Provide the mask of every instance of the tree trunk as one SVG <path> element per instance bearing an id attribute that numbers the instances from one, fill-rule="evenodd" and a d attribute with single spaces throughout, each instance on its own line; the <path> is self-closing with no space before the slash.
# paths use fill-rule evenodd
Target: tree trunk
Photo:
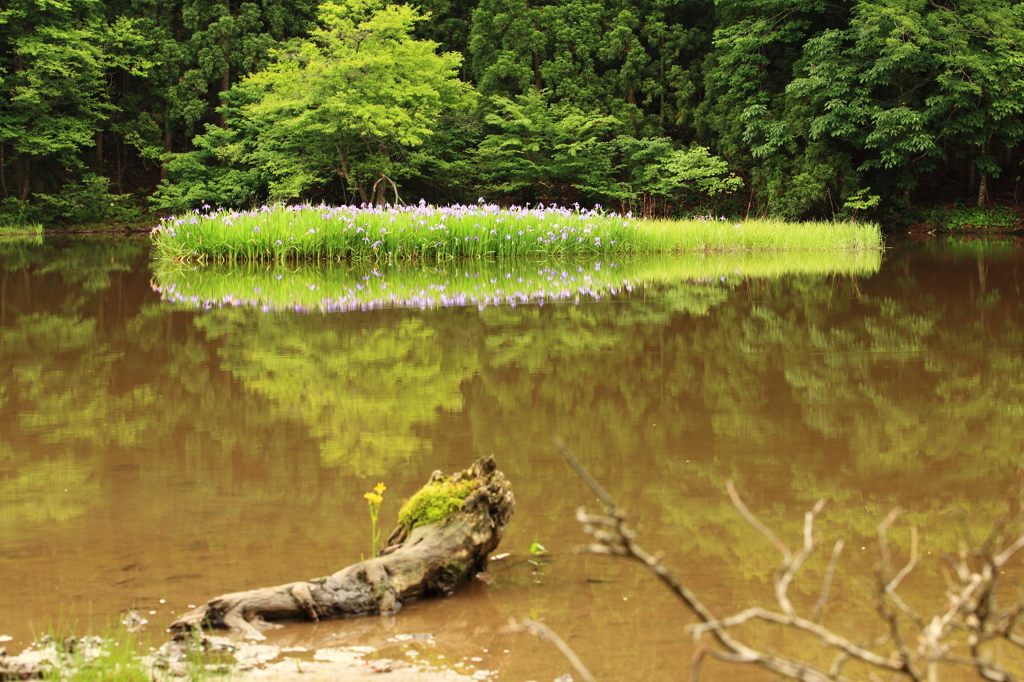
<path id="1" fill-rule="evenodd" d="M 33 170 L 33 161 L 32 157 L 25 157 L 28 155 L 22 155 L 20 166 L 19 188 L 18 197 L 21 201 L 27 201 L 29 197 L 31 177 Z"/>
<path id="2" fill-rule="evenodd" d="M 8 198 L 9 194 L 6 181 L 5 168 L 6 163 L 5 150 L 5 144 L 0 141 L 0 193 L 4 199 Z"/>
<path id="3" fill-rule="evenodd" d="M 985 207 L 988 202 L 988 173 L 984 171 L 978 170 L 980 177 L 977 204 L 978 207 Z M 986 155 L 989 150 L 989 142 L 987 139 L 981 146 L 980 151 L 982 155 Z M 977 166 L 976 161 L 974 166 Z"/>
<path id="4" fill-rule="evenodd" d="M 170 153 L 171 149 L 171 134 L 169 122 L 165 121 L 163 135 L 163 141 L 164 155 Z M 160 180 L 164 181 L 168 179 L 167 165 L 168 161 L 166 158 L 162 158 L 161 163 Z"/>
<path id="5" fill-rule="evenodd" d="M 486 569 L 490 555 L 498 545 L 514 511 L 515 503 L 510 485 L 492 458 L 481 458 L 469 468 L 448 478 L 451 482 L 470 481 L 475 485 L 459 510 L 439 521 L 417 526 L 410 531 L 401 525 L 390 535 L 385 548 L 377 556 L 345 568 L 327 577 L 266 588 L 222 595 L 185 614 L 171 625 L 171 631 L 208 625 L 228 627 L 242 631 L 247 639 L 265 639 L 255 626 L 263 620 L 311 620 L 372 614 L 390 614 L 398 611 L 403 603 L 423 596 L 451 594 L 458 585 Z M 440 471 L 435 471 L 426 485 L 446 479 Z"/>
<path id="6" fill-rule="evenodd" d="M 220 104 L 221 109 L 220 116 L 220 127 L 226 130 L 228 126 L 226 110 L 228 103 L 224 94 L 230 89 L 230 61 L 231 39 L 229 34 L 226 30 L 222 36 L 223 58 L 223 63 L 221 75 L 221 81 Z M 231 16 L 231 9 L 230 0 L 225 0 L 225 16 Z"/>
<path id="7" fill-rule="evenodd" d="M 969 165 L 968 192 L 973 191 L 975 186 L 977 169 L 976 168 L 976 163 L 972 160 Z M 975 146 L 971 145 L 972 152 Z"/>

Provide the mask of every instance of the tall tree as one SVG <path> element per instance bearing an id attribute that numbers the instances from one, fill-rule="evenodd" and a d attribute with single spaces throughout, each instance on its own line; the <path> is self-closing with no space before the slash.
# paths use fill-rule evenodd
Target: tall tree
<path id="1" fill-rule="evenodd" d="M 298 197 L 313 187 L 340 180 L 344 192 L 354 192 L 362 202 L 383 203 L 388 196 L 399 198 L 397 181 L 416 173 L 409 154 L 431 136 L 445 109 L 471 107 L 471 88 L 457 79 L 461 58 L 456 53 L 436 54 L 436 43 L 414 39 L 411 32 L 421 16 L 410 6 L 386 6 L 370 0 L 339 5 L 329 2 L 320 6 L 320 26 L 306 39 L 294 41 L 272 52 L 274 60 L 265 70 L 247 77 L 229 94 L 236 107 L 229 111 L 229 129 L 241 137 L 235 147 L 223 147 L 222 157 L 262 171 L 269 180 L 270 196 L 281 199 Z M 212 130 L 206 136 L 222 134 Z"/>
<path id="2" fill-rule="evenodd" d="M 115 67 L 141 75 L 150 65 L 125 57 L 125 45 L 143 40 L 129 19 L 106 22 L 100 0 L 70 0 L 60 3 L 11 0 L 0 8 L 0 133 L 0 193 L 4 199 L 29 200 L 32 194 L 59 188 L 69 171 L 82 167 L 78 152 L 94 143 L 96 129 L 113 111 L 106 88 L 106 74 Z"/>
<path id="3" fill-rule="evenodd" d="M 908 200 L 920 174 L 944 164 L 969 167 L 967 186 L 976 190 L 979 205 L 987 200 L 987 178 L 998 176 L 1002 169 L 994 151 L 1015 148 L 1024 137 L 1024 75 L 1019 66 L 1024 63 L 1024 13 L 1019 3 L 962 1 L 949 6 L 923 1 L 864 0 L 854 8 L 849 28 L 826 30 L 806 43 L 800 77 L 787 88 L 808 121 L 808 139 L 840 144 L 857 164 L 856 171 L 874 173 L 877 182 L 888 183 L 888 193 Z"/>
<path id="4" fill-rule="evenodd" d="M 826 151 L 804 148 L 794 127 L 801 121 L 787 119 L 785 89 L 791 81 L 805 41 L 823 30 L 846 25 L 846 2 L 830 3 L 814 0 L 724 0 L 716 5 L 717 14 L 714 47 L 703 65 L 704 98 L 696 112 L 695 123 L 700 140 L 745 172 L 752 191 L 747 210 L 763 209 L 792 217 L 805 214 L 815 206 L 824 211 L 828 182 L 834 179 L 838 165 Z"/>
<path id="5" fill-rule="evenodd" d="M 703 0 L 618 0 L 601 4 L 588 0 L 548 2 L 533 0 L 482 0 L 473 14 L 473 26 L 470 44 L 470 67 L 483 95 L 517 96 L 532 90 L 548 90 L 554 101 L 563 101 L 583 109 L 597 109 L 632 123 L 637 132 L 642 129 L 644 114 L 656 117 L 651 133 L 660 135 L 663 129 L 689 117 L 684 111 L 695 93 L 691 64 L 703 55 L 710 38 L 710 3 Z"/>

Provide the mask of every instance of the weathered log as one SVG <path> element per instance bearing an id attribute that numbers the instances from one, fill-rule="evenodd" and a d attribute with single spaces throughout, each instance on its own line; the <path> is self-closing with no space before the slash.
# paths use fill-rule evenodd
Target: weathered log
<path id="1" fill-rule="evenodd" d="M 395 613 L 405 602 L 424 596 L 451 594 L 458 585 L 486 569 L 490 555 L 498 545 L 514 511 L 515 503 L 510 485 L 491 457 L 477 460 L 470 468 L 447 477 L 436 470 L 422 491 L 435 490 L 435 484 L 453 484 L 465 498 L 456 511 L 437 521 L 422 523 L 414 519 L 398 526 L 389 538 L 384 549 L 376 556 L 343 569 L 327 577 L 219 596 L 183 615 L 169 627 L 172 631 L 205 626 L 228 627 L 242 631 L 247 639 L 265 639 L 254 625 L 263 620 L 315 620 L 381 613 Z"/>

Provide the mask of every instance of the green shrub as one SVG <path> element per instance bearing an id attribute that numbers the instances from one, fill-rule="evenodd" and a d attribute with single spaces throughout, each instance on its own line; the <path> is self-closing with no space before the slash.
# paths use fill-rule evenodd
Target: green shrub
<path id="1" fill-rule="evenodd" d="M 0 201 L 0 228 L 5 228 L 10 227 L 17 228 L 27 224 L 31 224 L 39 222 L 39 210 L 28 202 L 20 200 L 14 197 L 9 197 Z"/>
<path id="2" fill-rule="evenodd" d="M 939 217 L 940 225 L 945 229 L 951 231 L 984 230 L 1011 230 L 1017 218 L 1016 212 L 1007 207 L 973 207 L 967 208 L 957 207 L 947 211 Z"/>
<path id="3" fill-rule="evenodd" d="M 57 194 L 40 194 L 38 208 L 41 222 L 73 226 L 112 222 L 133 222 L 141 219 L 141 212 L 133 204 L 131 195 L 115 194 L 110 191 L 108 178 L 91 173 L 86 173 L 80 182 L 67 182 Z"/>

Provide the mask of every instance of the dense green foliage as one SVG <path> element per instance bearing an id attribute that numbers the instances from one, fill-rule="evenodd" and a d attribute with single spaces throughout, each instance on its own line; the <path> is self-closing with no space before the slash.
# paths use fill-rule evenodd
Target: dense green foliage
<path id="1" fill-rule="evenodd" d="M 208 205 L 245 210 L 268 200 L 356 203 L 472 201 L 481 196 L 500 202 L 603 204 L 624 212 L 671 217 L 710 210 L 735 216 L 768 215 L 790 219 L 870 215 L 913 221 L 929 217 L 920 209 L 944 202 L 973 206 L 1016 203 L 1024 123 L 1024 4 L 1010 0 L 843 0 L 832 4 L 814 0 L 454 0 L 386 5 L 386 0 L 350 0 L 317 5 L 314 0 L 167 0 L 67 0 L 62 3 L 6 0 L 0 4 L 0 224 L 31 222 L 68 225 L 141 219 L 146 211 L 180 212 Z"/>

